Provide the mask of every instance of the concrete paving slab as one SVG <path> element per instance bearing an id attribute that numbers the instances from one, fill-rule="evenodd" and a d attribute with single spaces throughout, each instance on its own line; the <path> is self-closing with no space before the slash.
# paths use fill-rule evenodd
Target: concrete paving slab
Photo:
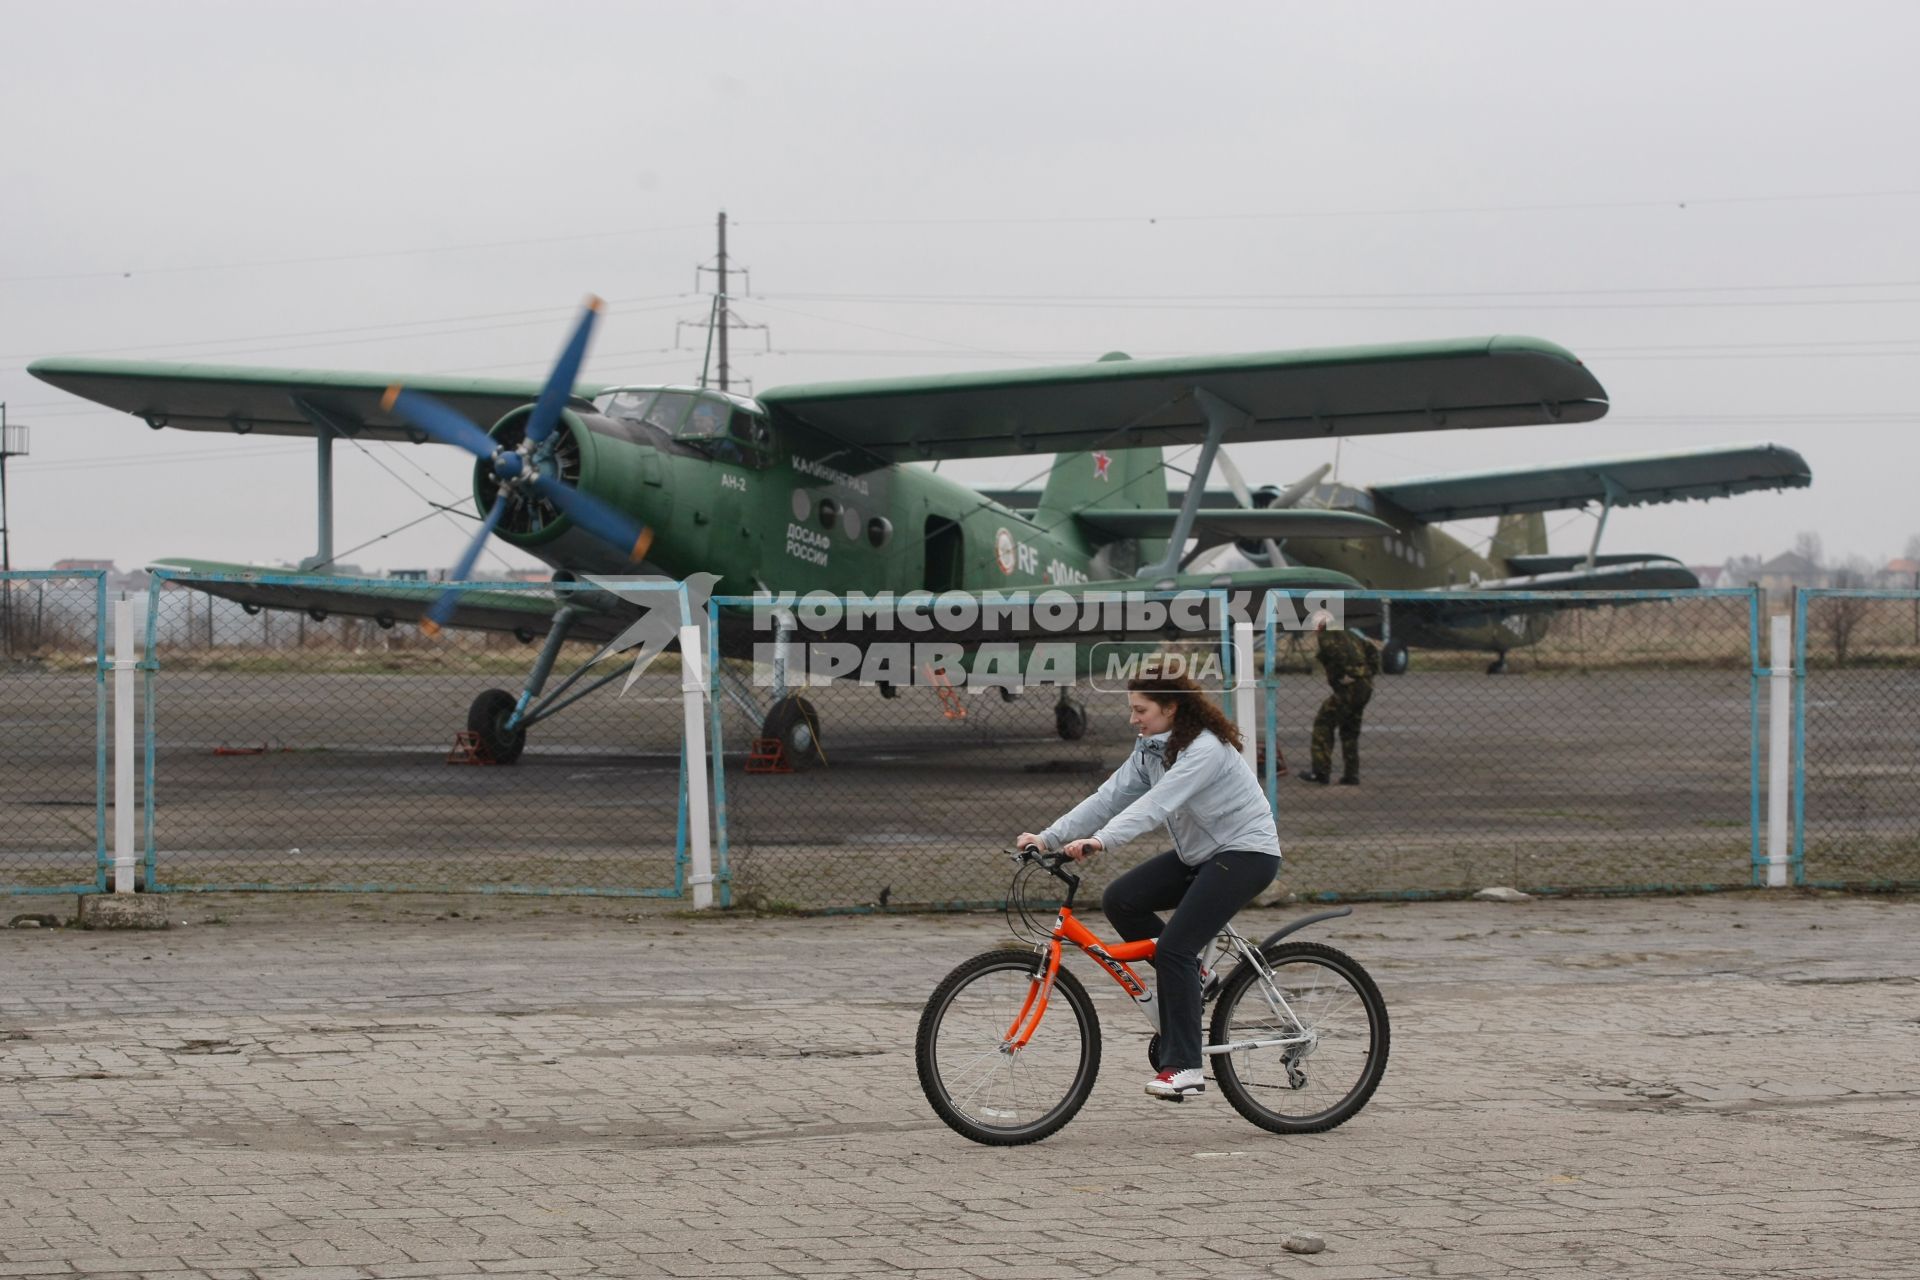
<path id="1" fill-rule="evenodd" d="M 1243 1122 L 1215 1093 L 1176 1109 L 1144 1098 L 1144 1033 L 1115 989 L 1093 988 L 1107 1038 L 1101 1081 L 1083 1114 L 1048 1142 L 1006 1151 L 967 1144 L 932 1116 L 915 1081 L 911 1037 L 928 992 L 960 959 L 1006 942 L 999 917 L 697 918 L 605 900 L 287 894 L 168 896 L 169 933 L 0 930 L 0 1275 L 370 1277 L 480 1275 L 1023 1277 L 1060 1276 L 1912 1276 L 1920 1198 L 1920 919 L 1913 899 L 1753 893 L 1698 898 L 1376 905 L 1311 933 L 1356 955 L 1380 980 L 1394 1016 L 1392 1065 L 1372 1105 L 1348 1125 L 1317 1137 L 1275 1138 Z M 1322 1254 L 1286 1253 L 1297 1232 L 1324 1238 Z M 1250 927 L 1277 927 L 1289 913 L 1260 910 Z"/>

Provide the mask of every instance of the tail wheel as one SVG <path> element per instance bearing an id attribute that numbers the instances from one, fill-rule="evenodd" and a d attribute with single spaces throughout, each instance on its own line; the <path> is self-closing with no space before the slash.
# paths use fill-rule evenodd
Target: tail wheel
<path id="1" fill-rule="evenodd" d="M 1410 653 L 1405 643 L 1399 640 L 1391 640 L 1383 647 L 1381 655 L 1381 666 L 1384 674 L 1397 676 L 1405 673 L 1410 665 Z"/>
<path id="2" fill-rule="evenodd" d="M 936 988 L 921 1017 L 916 1042 L 916 1064 L 923 1091 L 938 1116 L 959 1134 L 984 1145 L 1024 1145 L 1047 1137 L 1072 1119 L 1092 1092 L 1099 1065 L 1101 1045 L 1097 1016 L 1084 986 L 1064 968 L 1057 972 L 1044 1017 L 1024 1046 L 1010 1048 L 1006 1039 L 1026 1006 L 1044 960 L 1032 950 L 1000 950 L 975 956 L 952 971 Z"/>
<path id="3" fill-rule="evenodd" d="M 1077 741 L 1084 737 L 1088 728 L 1088 718 L 1085 708 L 1076 701 L 1063 701 L 1056 706 L 1056 730 L 1059 737 L 1067 741 Z"/>
<path id="4" fill-rule="evenodd" d="M 526 741 L 525 725 L 507 729 L 507 723 L 518 703 L 517 696 L 505 690 L 491 689 L 478 696 L 470 706 L 467 727 L 476 735 L 483 750 L 497 764 L 515 763 L 523 752 Z"/>

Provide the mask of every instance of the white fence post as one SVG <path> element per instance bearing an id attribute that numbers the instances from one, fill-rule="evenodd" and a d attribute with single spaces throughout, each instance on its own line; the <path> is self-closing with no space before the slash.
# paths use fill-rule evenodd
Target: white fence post
<path id="1" fill-rule="evenodd" d="M 139 659 L 135 649 L 133 601 L 123 595 L 114 602 L 113 700 L 114 710 L 114 873 L 112 891 L 117 894 L 135 891 L 134 808 L 134 724 L 135 672 Z"/>
<path id="2" fill-rule="evenodd" d="M 1235 717 L 1242 734 L 1242 753 L 1250 769 L 1258 773 L 1258 759 L 1254 625 L 1249 622 L 1236 622 L 1233 627 L 1234 672 L 1236 681 L 1235 696 Z"/>
<path id="3" fill-rule="evenodd" d="M 704 669 L 704 642 L 701 630 L 696 624 L 679 628 L 684 718 L 683 748 L 687 756 L 688 830 L 691 875 L 688 880 L 696 910 L 714 906 L 709 792 L 705 724 L 707 685 Z"/>
<path id="4" fill-rule="evenodd" d="M 1772 615 L 1770 634 L 1770 695 L 1767 809 L 1767 886 L 1780 888 L 1788 883 L 1788 859 L 1791 741 L 1791 684 L 1793 677 L 1792 621 L 1789 614 Z"/>

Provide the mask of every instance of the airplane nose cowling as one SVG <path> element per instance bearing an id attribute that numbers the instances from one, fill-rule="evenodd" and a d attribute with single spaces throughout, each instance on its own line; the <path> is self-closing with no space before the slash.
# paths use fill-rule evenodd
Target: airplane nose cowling
<path id="1" fill-rule="evenodd" d="M 493 458 L 476 460 L 473 482 L 475 504 L 482 513 L 490 509 L 503 483 L 537 469 L 539 474 L 575 489 L 593 490 L 593 454 L 590 435 L 573 411 L 562 411 L 548 440 L 528 452 L 521 452 L 534 407 L 530 404 L 510 411 L 488 431 L 498 450 Z M 496 535 L 518 546 L 533 547 L 561 536 L 574 522 L 548 497 L 525 487 L 515 487 Z"/>

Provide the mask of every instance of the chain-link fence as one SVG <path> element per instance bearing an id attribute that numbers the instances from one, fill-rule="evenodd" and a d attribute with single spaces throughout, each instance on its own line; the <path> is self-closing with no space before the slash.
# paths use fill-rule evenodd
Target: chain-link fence
<path id="1" fill-rule="evenodd" d="M 272 581 L 161 573 L 146 598 L 148 688 L 140 729 L 145 741 L 146 884 L 158 889 L 272 888 L 413 889 L 679 894 L 683 882 L 686 820 L 679 658 L 667 653 L 622 697 L 619 682 L 565 706 L 604 672 L 617 677 L 624 659 L 608 658 L 570 689 L 566 678 L 595 655 L 604 637 L 567 638 L 548 654 L 549 622 L 584 585 L 475 583 L 461 606 L 524 612 L 528 621 L 515 632 L 450 629 L 430 638 L 410 622 L 258 608 L 259 595 L 367 591 L 430 600 L 444 585 L 286 576 Z M 536 663 L 551 660 L 553 672 L 520 743 L 502 729 Z M 661 601 L 677 615 L 680 596 L 668 590 Z"/>
<path id="2" fill-rule="evenodd" d="M 1795 882 L 1860 888 L 1920 885 L 1920 591 L 1832 590 L 1799 591 L 1795 603 L 1796 735 L 1797 740 Z"/>
<path id="3" fill-rule="evenodd" d="M 1742 591 L 1554 596 L 1477 593 L 1349 593 L 1347 616 L 1377 640 L 1383 631 L 1414 643 L 1406 673 L 1378 675 L 1362 723 L 1359 786 L 1305 784 L 1314 719 L 1328 693 L 1299 601 L 1276 612 L 1261 735 L 1266 751 L 1286 862 L 1273 894 L 1336 897 L 1460 894 L 1499 884 L 1534 891 L 1688 889 L 1752 884 L 1757 846 L 1756 674 L 1757 594 Z M 726 834 L 737 896 L 747 903 L 833 909 L 1000 902 L 1010 870 L 998 852 L 1020 830 L 1038 830 L 1095 789 L 1133 747 L 1124 696 L 1080 688 L 1085 735 L 1066 739 L 1054 690 L 1035 687 L 1009 702 L 996 690 L 918 685 L 891 690 L 845 682 L 800 689 L 822 758 L 793 772 L 770 771 L 771 742 L 792 721 L 766 687 L 765 665 L 736 665 L 735 680 L 759 679 L 758 696 L 725 687 Z M 1161 831 L 1094 861 L 1089 890 L 1168 842 Z M 1486 668 L 1504 650 L 1502 674 Z M 1341 773 L 1337 737 L 1330 764 Z"/>
<path id="4" fill-rule="evenodd" d="M 106 581 L 102 573 L 12 572 L 0 575 L 0 893 L 76 892 L 104 884 L 106 708 L 104 607 Z"/>
<path id="5" fill-rule="evenodd" d="M 786 697 L 762 651 L 757 662 L 738 659 L 717 666 L 714 696 L 722 705 L 718 735 L 724 746 L 725 839 L 736 903 L 817 910 L 998 905 L 1015 869 L 1003 851 L 1023 829 L 1038 831 L 1095 790 L 1134 747 L 1124 694 L 1093 690 L 1084 680 L 1062 701 L 1059 689 L 1045 684 L 1016 688 L 983 682 L 978 670 L 948 677 L 921 661 L 884 683 L 795 679 Z M 1085 892 L 1093 902 L 1112 874 L 1166 844 L 1157 833 L 1087 865 Z M 1008 668 L 1025 676 L 1046 658 L 1032 642 L 999 637 L 989 631 L 971 636 L 985 646 L 1019 647 Z M 1224 656 L 1221 615 L 1189 632 L 1184 649 Z M 746 607 L 748 600 L 715 600 L 715 606 Z M 1197 593 L 1219 607 L 1224 595 Z M 1164 602 L 1167 593 L 1142 593 Z"/>
<path id="6" fill-rule="evenodd" d="M 1530 892 L 1689 889 L 1752 884 L 1757 851 L 1756 660 L 1759 596 L 1751 591 L 1681 593 L 1348 593 L 1349 614 L 1383 616 L 1371 635 L 1412 642 L 1404 674 L 1377 676 L 1361 719 L 1359 786 L 1311 784 L 1313 728 L 1330 696 L 1312 632 L 1275 630 L 1268 721 L 1289 772 L 1274 783 L 1286 863 L 1282 886 L 1298 894 L 1340 897 L 1458 894 L 1504 885 Z M 1337 778 L 1346 770 L 1336 732 L 1323 766 Z"/>

